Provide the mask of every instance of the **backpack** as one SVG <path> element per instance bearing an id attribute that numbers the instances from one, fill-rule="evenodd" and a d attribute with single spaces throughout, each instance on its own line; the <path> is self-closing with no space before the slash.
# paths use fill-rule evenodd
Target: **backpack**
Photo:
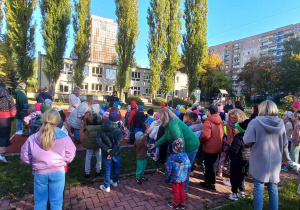
<path id="1" fill-rule="evenodd" d="M 32 119 L 30 127 L 30 134 L 36 133 L 42 125 L 42 114 L 39 114 L 35 116 L 36 117 Z"/>

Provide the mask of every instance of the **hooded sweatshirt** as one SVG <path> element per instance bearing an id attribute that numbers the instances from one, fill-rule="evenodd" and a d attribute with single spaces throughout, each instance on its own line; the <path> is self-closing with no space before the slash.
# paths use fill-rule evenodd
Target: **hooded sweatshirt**
<path id="1" fill-rule="evenodd" d="M 31 124 L 30 123 L 32 120 L 33 119 L 38 115 L 39 115 L 43 114 L 41 112 L 41 105 L 43 104 L 39 103 L 36 103 L 35 106 L 35 111 L 29 114 L 28 116 L 24 117 L 23 122 L 24 120 L 25 125 Z"/>
<path id="2" fill-rule="evenodd" d="M 145 135 L 140 139 L 136 139 L 138 140 L 134 143 L 133 147 L 136 151 L 136 158 L 139 159 L 147 159 L 148 155 L 147 157 L 147 149 L 148 151 L 147 145 L 147 141 L 148 139 L 146 135 Z"/>
<path id="3" fill-rule="evenodd" d="M 28 99 L 25 93 L 25 90 L 18 86 L 15 90 L 16 107 L 17 111 L 16 118 L 20 120 L 22 120 L 21 115 L 21 113 L 23 109 L 24 104 L 28 104 Z"/>
<path id="4" fill-rule="evenodd" d="M 245 144 L 249 146 L 253 146 L 250 153 L 249 166 L 250 164 L 250 174 L 257 180 L 261 182 L 268 183 L 278 183 L 280 180 L 279 176 L 281 168 L 282 161 L 286 161 L 290 160 L 288 149 L 288 142 L 284 125 L 283 121 L 277 117 L 271 116 L 258 116 L 250 122 L 245 132 L 243 139 Z"/>
<path id="5" fill-rule="evenodd" d="M 178 153 L 171 153 L 169 157 L 168 161 L 165 165 L 165 182 L 168 183 L 171 181 L 173 183 L 178 184 L 186 181 L 187 175 L 188 170 L 191 165 L 190 161 L 186 153 L 184 152 L 180 152 Z"/>
<path id="6" fill-rule="evenodd" d="M 219 114 L 214 114 L 208 117 L 207 117 L 203 124 L 203 130 L 202 134 L 200 138 L 200 142 L 202 143 L 202 148 L 204 152 L 205 153 L 212 154 L 216 154 L 221 152 L 222 148 L 222 140 L 224 135 L 223 122 Z"/>

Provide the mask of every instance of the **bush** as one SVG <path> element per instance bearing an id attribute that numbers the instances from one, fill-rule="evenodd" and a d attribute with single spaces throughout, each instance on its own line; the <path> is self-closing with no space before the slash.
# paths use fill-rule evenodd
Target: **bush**
<path id="1" fill-rule="evenodd" d="M 193 93 L 190 98 L 193 102 L 194 104 L 196 101 L 196 97 Z"/>
<path id="2" fill-rule="evenodd" d="M 189 104 L 189 102 L 182 100 L 184 99 L 174 97 L 173 102 L 173 108 L 174 108 L 178 105 L 185 105 L 185 106 Z M 168 106 L 172 106 L 172 101 L 171 99 L 168 103 Z"/>
<path id="3" fill-rule="evenodd" d="M 138 97 L 137 97 L 131 96 L 133 97 L 129 97 L 124 101 L 129 105 L 130 105 L 132 101 L 136 101 L 137 105 L 144 105 L 143 101 Z"/>
<path id="4" fill-rule="evenodd" d="M 160 105 L 162 104 L 160 103 L 164 103 L 167 104 L 167 100 L 163 98 L 159 97 L 158 97 L 154 99 L 153 100 L 153 105 L 161 106 Z"/>
<path id="5" fill-rule="evenodd" d="M 291 95 L 287 95 L 289 96 L 285 96 L 283 99 L 283 107 L 285 111 L 293 109 L 292 108 L 292 104 L 296 101 L 300 101 L 300 98 L 296 97 L 298 96 Z"/>

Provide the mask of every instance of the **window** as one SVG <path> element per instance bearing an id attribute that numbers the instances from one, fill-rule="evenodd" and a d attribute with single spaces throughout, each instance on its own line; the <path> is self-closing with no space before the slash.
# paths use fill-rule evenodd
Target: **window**
<path id="1" fill-rule="evenodd" d="M 251 44 L 251 40 L 249 40 L 249 44 Z"/>
<path id="2" fill-rule="evenodd" d="M 60 86 L 60 92 L 63 93 L 69 93 L 69 85 L 67 84 L 61 83 Z"/>
<path id="3" fill-rule="evenodd" d="M 89 66 L 86 66 L 84 67 L 83 76 L 87 77 L 88 75 L 89 77 Z"/>
<path id="4" fill-rule="evenodd" d="M 102 91 L 102 84 L 92 84 L 92 91 Z"/>
<path id="5" fill-rule="evenodd" d="M 243 42 L 243 46 L 244 45 L 247 43 Z"/>
<path id="6" fill-rule="evenodd" d="M 178 90 L 175 90 L 175 91 L 174 95 L 177 96 L 178 96 Z"/>
<path id="7" fill-rule="evenodd" d="M 150 78 L 150 74 L 144 74 L 143 77 L 143 81 L 145 82 L 149 82 Z"/>
<path id="8" fill-rule="evenodd" d="M 113 92 L 115 90 L 115 86 L 106 86 L 106 90 L 104 91 L 109 92 Z"/>
<path id="9" fill-rule="evenodd" d="M 300 32 L 300 28 L 298 28 L 297 31 Z"/>
<path id="10" fill-rule="evenodd" d="M 140 81 L 140 72 L 132 72 L 132 80 L 135 81 Z"/>
<path id="11" fill-rule="evenodd" d="M 112 69 L 106 69 L 106 79 L 116 80 L 116 70 Z"/>
<path id="12" fill-rule="evenodd" d="M 250 51 L 251 47 L 251 46 L 249 46 L 248 48 Z"/>
<path id="13" fill-rule="evenodd" d="M 254 51 L 251 51 L 251 54 L 254 54 Z"/>
<path id="14" fill-rule="evenodd" d="M 73 74 L 73 64 L 64 63 L 64 68 L 63 73 L 68 74 Z"/>
<path id="15" fill-rule="evenodd" d="M 248 51 L 248 55 L 250 55 L 250 51 Z"/>
<path id="16" fill-rule="evenodd" d="M 150 94 L 150 89 L 148 88 L 143 88 L 143 94 L 146 95 Z"/>
<path id="17" fill-rule="evenodd" d="M 86 92 L 88 91 L 88 84 L 86 83 L 82 83 L 81 87 L 81 91 Z"/>
<path id="18" fill-rule="evenodd" d="M 133 90 L 133 95 L 140 95 L 140 87 L 131 87 L 131 90 Z"/>
<path id="19" fill-rule="evenodd" d="M 252 40 L 252 43 L 255 43 L 255 40 Z"/>
<path id="20" fill-rule="evenodd" d="M 95 67 L 93 67 L 92 70 L 92 76 L 97 77 L 102 77 L 103 72 L 103 68 Z"/>
<path id="21" fill-rule="evenodd" d="M 179 81 L 179 77 L 176 77 L 176 82 L 179 83 L 180 79 Z"/>

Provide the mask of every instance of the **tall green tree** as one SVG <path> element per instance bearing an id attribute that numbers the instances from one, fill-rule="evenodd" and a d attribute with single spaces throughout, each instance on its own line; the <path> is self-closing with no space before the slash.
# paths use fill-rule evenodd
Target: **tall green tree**
<path id="1" fill-rule="evenodd" d="M 206 61 L 208 47 L 207 44 L 207 17 L 208 9 L 207 0 L 185 0 L 185 7 L 184 16 L 186 29 L 186 33 L 183 37 L 182 52 L 183 50 L 183 61 L 186 68 L 189 81 L 188 87 L 189 95 L 198 87 L 198 83 L 200 78 L 201 71 Z"/>
<path id="2" fill-rule="evenodd" d="M 28 78 L 33 75 L 33 63 L 35 51 L 35 44 L 34 39 L 35 29 L 35 25 L 32 21 L 32 15 L 35 9 L 37 4 L 37 0 L 25 0 L 21 1 L 9 0 L 5 0 L 6 13 L 7 27 L 8 35 L 13 53 L 16 63 L 17 71 L 20 76 L 22 81 L 26 83 Z"/>
<path id="3" fill-rule="evenodd" d="M 4 13 L 5 15 L 3 8 L 3 0 L 0 0 L 0 37 L 1 35 L 2 29 L 3 23 L 4 22 L 2 22 L 4 18 Z"/>
<path id="4" fill-rule="evenodd" d="M 75 13 L 73 17 L 73 26 L 75 33 L 75 44 L 74 51 L 77 57 L 77 61 L 74 68 L 75 71 L 74 76 L 74 81 L 76 85 L 80 87 L 84 79 L 83 71 L 84 71 L 85 64 L 89 57 L 89 48 L 90 40 L 89 42 L 90 26 L 91 22 L 90 15 L 90 8 L 91 0 L 84 0 L 86 1 L 78 0 L 74 0 L 75 9 Z"/>
<path id="5" fill-rule="evenodd" d="M 167 30 L 169 11 L 166 10 L 170 8 L 166 6 L 166 0 L 150 0 L 150 6 L 148 9 L 148 14 L 147 19 L 149 27 L 148 55 L 150 63 L 150 69 L 151 73 L 150 78 L 150 85 L 152 93 L 154 98 L 159 88 L 161 83 L 160 78 L 160 74 L 162 71 L 162 65 L 165 59 L 166 54 L 168 45 L 167 46 L 166 28 Z"/>
<path id="6" fill-rule="evenodd" d="M 164 62 L 163 68 L 163 72 L 164 76 L 162 86 L 162 91 L 165 95 L 165 97 L 173 90 L 174 86 L 174 76 L 179 67 L 179 64 L 181 60 L 178 47 L 180 45 L 182 36 L 181 31 L 182 26 L 181 23 L 182 11 L 180 7 L 181 0 L 170 0 L 166 2 L 166 8 L 167 6 L 166 12 L 169 12 L 167 26 L 166 34 L 167 38 L 167 49 L 166 58 Z"/>
<path id="7" fill-rule="evenodd" d="M 135 47 L 136 41 L 138 37 L 139 33 L 138 26 L 138 0 L 115 0 L 116 6 L 116 10 L 117 22 L 119 27 L 118 36 L 118 40 L 116 46 L 118 56 L 117 58 L 118 62 L 117 79 L 117 85 L 120 90 L 120 100 L 123 101 L 123 94 L 124 90 L 128 89 L 129 85 L 129 78 L 130 66 L 134 57 Z"/>
<path id="8" fill-rule="evenodd" d="M 41 8 L 43 21 L 42 22 L 42 33 L 44 40 L 44 46 L 46 53 L 44 65 L 44 71 L 49 83 L 49 91 L 53 96 L 55 93 L 55 86 L 60 74 L 60 72 L 63 68 L 63 58 L 67 42 L 68 34 L 68 27 L 70 23 L 70 17 L 71 11 L 70 0 L 41 0 Z"/>

